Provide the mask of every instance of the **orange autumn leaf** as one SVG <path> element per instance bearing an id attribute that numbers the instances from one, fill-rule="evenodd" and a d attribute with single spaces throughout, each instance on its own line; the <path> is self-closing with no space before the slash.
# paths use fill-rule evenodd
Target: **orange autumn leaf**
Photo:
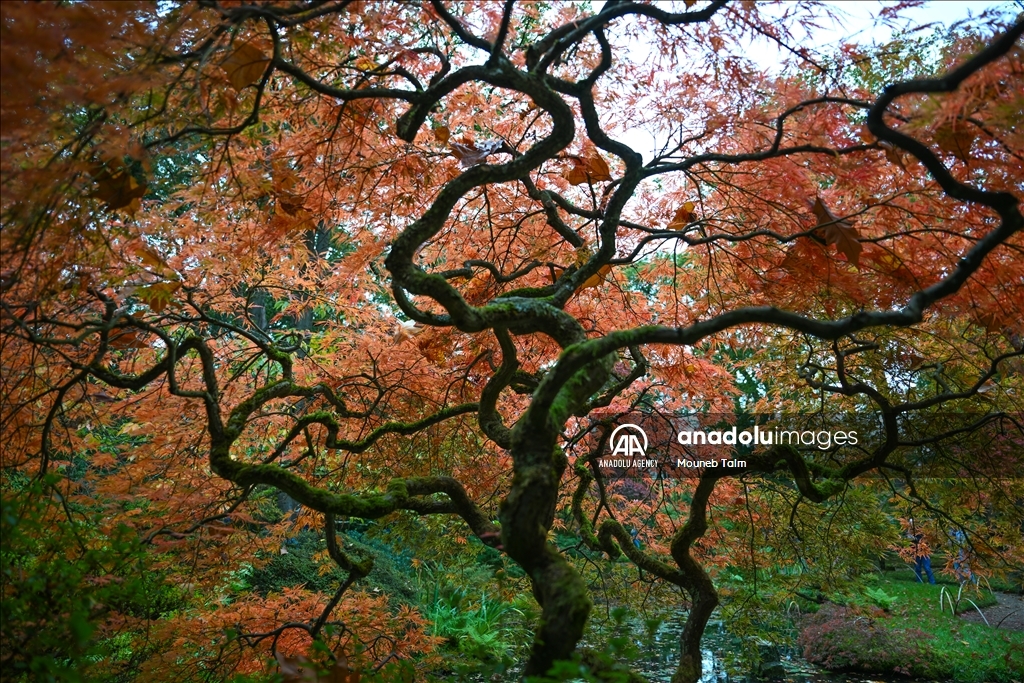
<path id="1" fill-rule="evenodd" d="M 694 220 L 694 213 L 696 206 L 693 201 L 688 201 L 678 208 L 673 217 L 667 226 L 668 229 L 675 230 L 680 230 L 684 228 Z"/>
<path id="2" fill-rule="evenodd" d="M 563 177 L 572 185 L 579 185 L 587 181 L 587 175 L 584 163 L 580 160 L 573 160 L 573 164 L 572 167 L 563 173 Z"/>
<path id="3" fill-rule="evenodd" d="M 883 140 L 878 143 L 879 147 L 883 150 L 888 161 L 905 171 L 907 171 L 907 169 L 901 153 L 892 143 Z"/>
<path id="4" fill-rule="evenodd" d="M 980 326 L 985 328 L 987 332 L 994 333 L 1001 332 L 1005 329 L 1011 326 L 1011 319 L 1002 311 L 979 312 L 975 316 L 975 322 Z"/>
<path id="5" fill-rule="evenodd" d="M 581 289 L 595 288 L 603 284 L 607 276 L 611 271 L 612 267 L 610 264 L 606 264 L 601 266 L 596 273 L 583 282 Z"/>
<path id="6" fill-rule="evenodd" d="M 572 185 L 578 185 L 588 182 L 592 183 L 608 181 L 612 179 L 608 163 L 595 151 L 585 156 L 572 158 L 572 167 L 563 173 L 563 177 Z"/>
<path id="7" fill-rule="evenodd" d="M 585 171 L 592 182 L 599 182 L 610 181 L 612 178 L 608 164 L 600 154 L 595 151 L 590 155 L 584 157 Z"/>
<path id="8" fill-rule="evenodd" d="M 249 86 L 258 83 L 262 77 L 270 61 L 263 51 L 251 42 L 245 42 L 236 46 L 220 64 L 232 86 L 236 91 L 240 91 Z"/>
<path id="9" fill-rule="evenodd" d="M 859 264 L 859 258 L 862 251 L 862 246 L 859 241 L 859 233 L 847 219 L 839 219 L 829 210 L 820 197 L 817 197 L 813 205 L 813 212 L 818 220 L 818 226 L 826 245 L 836 245 L 838 250 L 845 255 L 848 261 L 855 266 Z"/>
<path id="10" fill-rule="evenodd" d="M 305 195 L 295 189 L 299 187 L 299 180 L 294 170 L 282 163 L 275 163 L 273 167 L 273 186 L 272 191 L 277 201 L 277 206 L 288 216 L 297 217 L 305 208 Z"/>
<path id="11" fill-rule="evenodd" d="M 162 271 L 169 268 L 161 256 L 152 249 L 148 247 L 139 247 L 135 252 L 139 257 L 143 264 L 157 270 Z"/>
<path id="12" fill-rule="evenodd" d="M 141 335 L 133 330 L 115 330 L 111 332 L 108 343 L 111 347 L 117 349 L 132 349 L 147 348 L 149 345 Z"/>

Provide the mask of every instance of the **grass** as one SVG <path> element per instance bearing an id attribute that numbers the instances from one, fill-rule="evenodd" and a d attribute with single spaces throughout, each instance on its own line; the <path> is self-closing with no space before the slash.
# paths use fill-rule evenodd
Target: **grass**
<path id="1" fill-rule="evenodd" d="M 882 579 L 879 583 L 896 596 L 899 603 L 893 610 L 889 620 L 895 628 L 916 628 L 932 636 L 929 646 L 942 659 L 942 667 L 956 680 L 1012 680 L 1004 662 L 1016 661 L 1016 679 L 1024 679 L 1024 633 L 992 629 L 984 625 L 965 621 L 938 608 L 940 587 L 907 580 Z M 996 604 L 996 596 L 986 591 L 979 594 L 965 588 L 964 594 L 982 608 Z M 963 599 L 959 605 L 959 612 L 973 611 L 973 607 Z M 954 598 L 958 587 L 954 586 Z"/>
<path id="2" fill-rule="evenodd" d="M 966 621 L 939 609 L 939 598 L 943 585 L 921 584 L 910 571 L 881 575 L 865 593 L 863 599 L 848 602 L 846 606 L 825 609 L 807 620 L 801 639 L 807 658 L 829 668 L 881 673 L 899 673 L 960 683 L 1010 683 L 1024 680 L 1024 633 L 999 630 Z M 979 594 L 972 588 L 965 588 L 964 595 L 982 607 L 996 603 L 995 596 L 985 590 Z M 965 600 L 960 601 L 959 612 L 975 609 Z M 958 585 L 945 586 L 947 593 L 951 588 L 955 600 Z"/>

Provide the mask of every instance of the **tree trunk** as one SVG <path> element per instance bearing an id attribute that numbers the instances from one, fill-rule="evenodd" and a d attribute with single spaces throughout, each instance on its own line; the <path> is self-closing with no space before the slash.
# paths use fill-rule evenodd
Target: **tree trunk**
<path id="1" fill-rule="evenodd" d="M 707 504 L 718 479 L 705 473 L 695 489 L 687 522 L 678 530 L 671 547 L 671 552 L 684 577 L 684 587 L 691 597 L 692 606 L 680 638 L 680 661 L 671 683 L 698 683 L 702 674 L 701 641 L 707 624 L 718 603 L 718 596 L 710 576 L 690 554 L 690 549 L 695 541 L 704 535 L 707 529 Z"/>
<path id="2" fill-rule="evenodd" d="M 535 634 L 533 647 L 524 672 L 526 676 L 546 674 L 556 661 L 569 658 L 580 640 L 592 605 L 585 582 L 575 570 L 547 540 L 547 534 L 552 524 L 559 480 L 563 469 L 549 459 L 548 464 L 540 464 L 517 469 L 511 489 L 501 508 L 502 537 L 506 552 L 530 575 L 534 595 L 542 610 Z"/>
<path id="3" fill-rule="evenodd" d="M 698 581 L 701 586 L 695 594 L 691 593 L 692 606 L 680 638 L 681 659 L 671 683 L 697 683 L 702 675 L 702 663 L 701 642 L 707 624 L 718 603 L 718 597 L 710 579 L 704 571 L 693 562 L 702 576 Z"/>

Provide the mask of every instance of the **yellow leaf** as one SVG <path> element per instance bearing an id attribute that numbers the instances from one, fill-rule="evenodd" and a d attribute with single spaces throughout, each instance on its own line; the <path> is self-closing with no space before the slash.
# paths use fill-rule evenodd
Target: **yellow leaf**
<path id="1" fill-rule="evenodd" d="M 356 60 L 355 65 L 356 68 L 363 71 L 371 71 L 377 68 L 379 65 L 370 58 L 366 56 L 361 56 Z"/>
<path id="2" fill-rule="evenodd" d="M 691 201 L 686 201 L 676 212 L 666 228 L 673 230 L 680 230 L 693 221 L 694 217 L 695 203 Z"/>
<path id="3" fill-rule="evenodd" d="M 440 126 L 433 129 L 433 134 L 436 140 L 442 143 L 447 143 L 450 138 L 451 134 L 449 128 L 445 126 Z"/>
<path id="4" fill-rule="evenodd" d="M 574 263 L 577 268 L 581 268 L 594 254 L 588 245 L 584 244 L 576 249 L 574 259 Z"/>
<path id="5" fill-rule="evenodd" d="M 237 46 L 221 64 L 234 90 L 239 91 L 260 81 L 270 61 L 259 48 L 248 41 Z"/>
<path id="6" fill-rule="evenodd" d="M 142 426 L 133 422 L 126 422 L 118 432 L 121 435 L 129 434 L 133 434 L 141 430 Z"/>

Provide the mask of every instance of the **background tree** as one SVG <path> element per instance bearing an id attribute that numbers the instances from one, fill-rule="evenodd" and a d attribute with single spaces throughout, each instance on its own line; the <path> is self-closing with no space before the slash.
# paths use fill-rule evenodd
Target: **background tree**
<path id="1" fill-rule="evenodd" d="M 929 70 L 907 79 L 899 61 L 866 56 L 851 45 L 827 61 L 796 36 L 819 20 L 814 6 L 713 3 L 462 4 L 337 2 L 3 5 L 3 401 L 5 490 L 33 478 L 74 515 L 99 512 L 101 536 L 129 524 L 171 574 L 187 568 L 197 590 L 213 591 L 241 561 L 308 524 L 324 529 L 327 556 L 348 575 L 327 605 L 300 594 L 283 595 L 272 605 L 233 605 L 226 616 L 158 635 L 152 667 L 238 671 L 249 646 L 272 646 L 286 674 L 295 664 L 282 655 L 312 641 L 351 651 L 355 629 L 404 634 L 386 659 L 428 648 L 415 615 L 373 620 L 380 601 L 348 589 L 373 566 L 338 539 L 339 519 L 390 519 L 401 513 L 459 518 L 479 540 L 510 558 L 526 573 L 541 611 L 524 673 L 543 674 L 577 648 L 591 609 L 588 584 L 549 537 L 557 519 L 567 519 L 588 547 L 627 560 L 688 596 L 675 682 L 695 682 L 701 674 L 700 638 L 719 600 L 712 577 L 763 529 L 750 514 L 787 515 L 796 534 L 812 520 L 806 506 L 845 497 L 851 481 L 880 471 L 898 494 L 962 524 L 966 509 L 991 521 L 976 542 L 980 553 L 1004 562 L 1020 553 L 1020 462 L 1021 250 L 1021 21 L 994 12 L 956 36 Z M 664 482 L 631 507 L 595 466 L 616 416 L 639 408 L 663 415 L 818 411 L 873 416 L 874 434 L 853 449 L 769 447 L 748 457 L 747 465 Z M 975 482 L 970 499 L 917 485 L 924 451 L 948 474 Z M 766 70 L 743 56 L 749 41 L 765 37 L 794 55 L 785 71 Z M 275 524 L 265 510 L 269 490 L 286 494 L 297 514 Z M 334 610 L 349 600 L 345 629 L 328 632 Z M 234 636 L 211 650 L 213 635 L 230 626 Z M 655 140 L 648 150 L 635 144 L 641 129 Z M 11 667 L 30 667 L 30 654 L 17 653 Z M 637 548 L 629 529 L 641 527 L 647 543 Z M 979 439 L 992 457 L 969 457 Z"/>

